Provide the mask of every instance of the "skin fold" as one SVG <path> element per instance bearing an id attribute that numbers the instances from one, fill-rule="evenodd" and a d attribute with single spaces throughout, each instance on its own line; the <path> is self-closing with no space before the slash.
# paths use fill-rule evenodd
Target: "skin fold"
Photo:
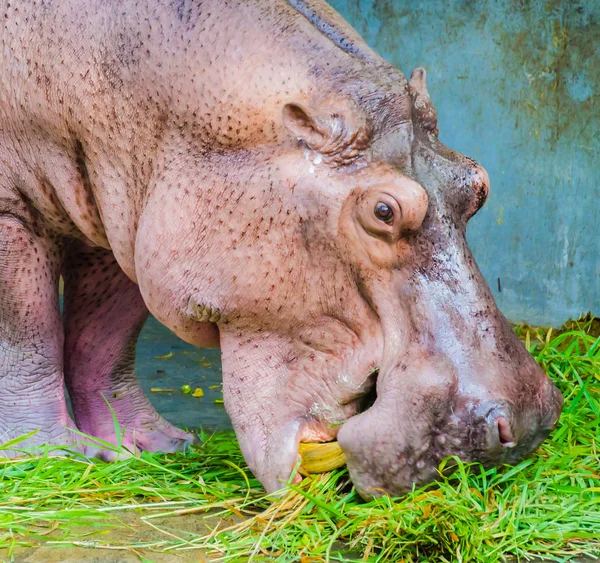
<path id="1" fill-rule="evenodd" d="M 33 0 L 19 3 L 0 2 L 4 16 L 0 39 L 0 439 L 41 428 L 30 443 L 71 443 L 75 427 L 107 440 L 115 440 L 107 400 L 126 430 L 125 443 L 135 450 L 175 451 L 194 439 L 163 420 L 142 394 L 134 375 L 135 342 L 148 311 L 183 339 L 199 346 L 221 346 L 225 405 L 250 468 L 270 492 L 281 488 L 297 463 L 298 442 L 340 440 L 353 481 L 361 495 L 398 494 L 435 477 L 438 462 L 449 454 L 490 464 L 515 461 L 533 451 L 557 422 L 563 399 L 510 330 L 469 251 L 465 237 L 467 221 L 484 204 L 490 181 L 481 165 L 441 145 L 423 68 L 414 71 L 410 81 L 373 52 L 341 17 L 323 2 L 294 0 L 204 1 Z M 58 314 L 57 284 L 61 272 L 65 280 L 65 314 Z M 73 401 L 75 421 L 69 419 L 62 390 L 66 381 Z M 86 452 L 110 459 L 109 453 L 95 450 Z"/>

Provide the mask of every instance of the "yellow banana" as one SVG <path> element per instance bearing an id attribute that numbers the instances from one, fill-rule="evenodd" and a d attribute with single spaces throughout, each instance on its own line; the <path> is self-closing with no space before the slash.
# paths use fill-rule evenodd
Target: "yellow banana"
<path id="1" fill-rule="evenodd" d="M 299 452 L 302 462 L 298 471 L 303 475 L 323 473 L 327 472 L 345 465 L 346 461 L 344 453 L 336 441 L 324 443 L 299 443 Z"/>

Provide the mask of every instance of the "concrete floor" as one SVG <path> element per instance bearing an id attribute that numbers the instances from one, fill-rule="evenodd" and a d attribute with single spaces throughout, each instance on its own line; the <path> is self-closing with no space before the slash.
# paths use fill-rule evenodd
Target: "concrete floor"
<path id="1" fill-rule="evenodd" d="M 119 516 L 127 526 L 112 528 L 109 535 L 100 533 L 90 526 L 86 547 L 77 547 L 70 545 L 60 545 L 60 534 L 52 533 L 48 539 L 54 539 L 58 542 L 51 547 L 21 548 L 14 549 L 12 560 L 0 549 L 0 563 L 25 563 L 138 563 L 142 561 L 146 563 L 210 563 L 209 557 L 201 550 L 190 550 L 162 553 L 136 549 L 119 549 L 118 545 L 134 544 L 139 541 L 163 540 L 164 536 L 142 522 L 136 514 L 129 513 Z M 218 524 L 219 519 L 215 517 L 202 518 L 190 515 L 165 520 L 157 519 L 154 524 L 177 533 L 189 533 L 202 534 Z M 81 543 L 85 543 L 86 526 L 78 528 L 78 534 L 83 538 Z M 110 542 L 111 547 L 100 547 L 106 542 Z"/>
<path id="2" fill-rule="evenodd" d="M 143 389 L 159 412 L 170 422 L 181 427 L 191 428 L 206 427 L 212 429 L 232 429 L 231 424 L 222 404 L 215 404 L 215 400 L 222 399 L 221 385 L 221 362 L 219 349 L 198 349 L 182 341 L 153 318 L 149 318 L 138 340 L 136 363 L 137 376 Z M 187 384 L 193 389 L 200 387 L 203 391 L 205 396 L 198 398 L 181 393 L 181 387 Z M 151 388 L 175 389 L 175 392 L 152 392 Z M 210 389 L 217 385 L 219 389 Z M 170 356 L 165 359 L 160 356 Z"/>

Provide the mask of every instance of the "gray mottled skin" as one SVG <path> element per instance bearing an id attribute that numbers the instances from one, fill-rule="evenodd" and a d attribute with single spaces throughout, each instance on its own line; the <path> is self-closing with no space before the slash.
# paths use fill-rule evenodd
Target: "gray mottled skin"
<path id="1" fill-rule="evenodd" d="M 221 345 L 225 403 L 249 465 L 268 490 L 279 489 L 296 463 L 298 442 L 338 439 L 347 456 L 351 477 L 363 496 L 398 492 L 434 477 L 437 462 L 450 453 L 490 463 L 515 460 L 532 451 L 556 422 L 562 401 L 558 393 L 512 333 L 497 307 L 465 243 L 466 222 L 486 200 L 489 178 L 479 165 L 439 144 L 436 117 L 426 89 L 424 70 L 414 71 L 411 82 L 375 54 L 333 10 L 320 1 L 31 0 L 11 3 L 0 1 L 0 437 L 7 439 L 38 427 L 42 430 L 29 442 L 72 443 L 74 426 L 106 440 L 114 440 L 106 396 L 126 430 L 126 443 L 139 449 L 173 451 L 193 439 L 158 416 L 138 387 L 133 369 L 135 339 L 149 310 L 180 337 L 201 346 Z M 64 320 L 59 317 L 56 285 L 61 272 L 66 282 Z M 73 399 L 75 422 L 69 419 L 63 394 L 65 380 Z M 361 412 L 376 387 L 375 404 Z"/>

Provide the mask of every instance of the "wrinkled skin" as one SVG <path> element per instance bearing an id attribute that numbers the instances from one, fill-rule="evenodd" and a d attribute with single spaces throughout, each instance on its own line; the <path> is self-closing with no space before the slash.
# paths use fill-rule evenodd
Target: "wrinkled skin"
<path id="1" fill-rule="evenodd" d="M 298 442 L 338 439 L 347 457 L 351 478 L 365 499 L 385 492 L 396 494 L 435 477 L 438 461 L 451 454 L 488 463 L 513 462 L 534 450 L 555 424 L 563 400 L 512 333 L 479 272 L 465 241 L 466 223 L 485 201 L 490 182 L 481 166 L 441 145 L 422 68 L 409 81 L 375 54 L 333 10 L 317 0 L 132 2 L 67 0 L 32 2 L 3 4 L 0 49 L 0 434 L 4 439 L 41 427 L 30 443 L 74 443 L 74 426 L 106 440 L 115 440 L 106 398 L 126 430 L 125 443 L 138 449 L 172 451 L 186 446 L 194 437 L 171 426 L 156 413 L 137 385 L 133 367 L 135 340 L 149 311 L 179 336 L 199 346 L 221 346 L 225 403 L 249 466 L 270 492 L 282 488 L 297 461 Z M 65 315 L 60 319 L 56 294 L 59 273 L 65 277 Z M 70 420 L 62 393 L 65 380 L 72 397 L 75 421 Z M 87 453 L 110 458 L 110 453 L 87 447 Z"/>

